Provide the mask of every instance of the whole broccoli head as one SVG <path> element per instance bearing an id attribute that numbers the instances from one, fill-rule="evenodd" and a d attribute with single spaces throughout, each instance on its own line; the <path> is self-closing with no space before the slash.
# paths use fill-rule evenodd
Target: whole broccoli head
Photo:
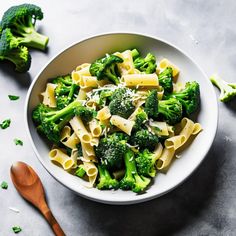
<path id="1" fill-rule="evenodd" d="M 136 114 L 135 118 L 134 122 L 135 120 L 135 123 L 133 127 L 133 130 L 137 130 L 142 129 L 142 127 L 145 122 L 146 121 L 148 120 L 148 116 L 146 112 L 145 112 L 143 108 L 139 107 Z"/>
<path id="2" fill-rule="evenodd" d="M 156 59 L 154 55 L 150 53 L 149 52 L 145 58 L 139 57 L 138 57 L 134 60 L 134 64 L 135 68 L 137 68 L 139 70 L 148 74 L 151 74 L 155 72 L 156 70 L 157 65 L 156 64 Z"/>
<path id="3" fill-rule="evenodd" d="M 163 87 L 164 91 L 164 94 L 172 93 L 173 91 L 173 71 L 171 67 L 168 67 L 162 71 L 158 76 L 159 84 Z"/>
<path id="4" fill-rule="evenodd" d="M 13 34 L 20 42 L 22 44 L 28 47 L 31 47 L 43 50 L 46 48 L 49 38 L 35 31 L 35 24 L 37 20 L 39 20 L 43 19 L 43 13 L 41 10 L 41 8 L 33 4 L 20 4 L 22 5 L 13 6 L 6 11 L 3 16 L 0 25 L 0 27 L 3 31 L 3 29 L 10 28 Z"/>
<path id="5" fill-rule="evenodd" d="M 4 29 L 2 32 L 0 40 L 0 60 L 7 60 L 12 62 L 15 66 L 15 70 L 22 73 L 28 71 L 31 65 L 31 57 L 29 53 L 27 48 L 24 46 L 19 46 L 17 39 L 13 36 L 10 30 L 11 29 Z"/>
<path id="6" fill-rule="evenodd" d="M 112 170 L 116 170 L 120 169 L 123 165 L 123 156 L 127 148 L 126 144 L 127 138 L 123 133 L 117 133 L 119 132 L 106 136 L 108 137 L 101 138 L 97 147 L 95 147 L 95 152 L 96 156 L 101 164 L 105 166 L 107 169 Z"/>
<path id="7" fill-rule="evenodd" d="M 236 97 L 236 83 L 230 83 L 223 80 L 219 75 L 215 74 L 210 77 L 210 81 L 211 81 L 213 85 L 217 86 L 220 90 L 221 94 L 220 92 L 219 100 L 222 102 L 227 102 Z"/>
<path id="8" fill-rule="evenodd" d="M 139 149 L 142 150 L 146 149 L 150 150 L 154 150 L 154 149 L 158 142 L 159 141 L 157 136 L 146 129 L 142 129 L 132 134 L 132 135 L 130 139 L 130 143 L 133 145 L 138 145 Z"/>
<path id="9" fill-rule="evenodd" d="M 134 155 L 134 153 L 129 149 L 128 148 L 124 156 L 125 168 L 125 175 L 121 180 L 119 184 L 120 184 L 120 188 L 124 190 L 128 190 L 130 189 L 134 192 L 139 193 L 145 190 L 145 188 L 149 185 L 150 181 L 150 179 L 141 175 L 138 174 L 137 171 Z"/>
<path id="10" fill-rule="evenodd" d="M 92 63 L 89 70 L 91 75 L 95 76 L 100 80 L 107 78 L 108 79 L 112 82 L 117 85 L 120 82 L 119 77 L 116 66 L 117 63 L 122 63 L 123 61 L 123 59 L 117 56 L 107 54 L 106 57 L 99 59 Z"/>
<path id="11" fill-rule="evenodd" d="M 145 107 L 144 109 L 148 116 L 148 117 L 156 119 L 158 116 L 158 102 L 157 91 L 158 90 L 154 89 L 150 91 L 146 99 L 145 103 Z"/>
<path id="12" fill-rule="evenodd" d="M 99 179 L 98 181 L 97 188 L 101 190 L 110 189 L 118 189 L 119 187 L 119 182 L 115 179 L 112 178 L 108 170 L 102 165 L 98 164 Z"/>
<path id="13" fill-rule="evenodd" d="M 178 92 L 175 92 L 171 94 L 166 95 L 166 98 L 175 98 L 178 100 L 179 100 L 183 107 L 183 109 L 186 115 L 188 116 L 197 111 L 200 105 L 200 89 L 199 84 L 195 81 L 191 82 L 187 82 L 184 89 Z"/>
<path id="14" fill-rule="evenodd" d="M 160 100 L 158 104 L 158 112 L 168 124 L 173 125 L 181 121 L 181 120 L 183 116 L 182 103 L 181 105 L 180 101 L 175 98 L 169 98 L 171 99 L 164 100 Z"/>
<path id="15" fill-rule="evenodd" d="M 74 110 L 77 108 L 82 106 L 81 103 L 75 100 L 75 101 L 71 103 L 66 107 L 60 110 L 53 110 L 42 104 L 40 104 L 35 108 L 33 112 L 32 117 L 37 126 L 38 131 L 42 133 L 51 141 L 57 144 L 60 140 L 61 132 L 62 128 L 67 124 L 74 115 Z"/>
<path id="16" fill-rule="evenodd" d="M 135 159 L 137 167 L 138 173 L 145 176 L 149 176 L 154 177 L 156 174 L 155 161 L 156 163 L 156 156 L 151 152 L 147 149 L 142 150 L 144 151 L 138 153 L 137 157 Z"/>
<path id="17" fill-rule="evenodd" d="M 109 109 L 112 115 L 118 115 L 124 118 L 128 118 L 132 113 L 135 109 L 135 107 L 132 102 L 132 92 L 130 89 L 124 88 L 119 88 L 115 90 L 111 97 L 111 101 L 109 104 Z"/>

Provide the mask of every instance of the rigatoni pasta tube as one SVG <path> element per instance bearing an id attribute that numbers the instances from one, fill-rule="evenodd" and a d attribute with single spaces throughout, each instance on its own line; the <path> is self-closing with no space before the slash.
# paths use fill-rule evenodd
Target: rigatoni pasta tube
<path id="1" fill-rule="evenodd" d="M 80 141 L 86 143 L 90 143 L 92 138 L 91 134 L 88 132 L 83 123 L 80 117 L 78 116 L 76 116 L 69 121 L 71 122 L 69 122 L 76 135 L 79 137 Z"/>
<path id="2" fill-rule="evenodd" d="M 43 100 L 42 102 L 43 104 L 48 106 L 51 107 L 56 107 L 56 103 L 55 92 L 54 92 L 56 87 L 58 86 L 56 84 L 48 83 L 47 82 L 46 89 L 43 93 L 40 94 L 43 96 Z"/>
<path id="3" fill-rule="evenodd" d="M 156 165 L 156 166 L 158 170 L 162 170 L 168 167 L 170 164 L 174 156 L 175 152 L 174 148 L 168 148 L 170 149 L 165 148 L 164 149 L 159 159 L 157 160 Z"/>
<path id="4" fill-rule="evenodd" d="M 178 135 L 174 136 L 165 140 L 164 144 L 167 149 L 169 149 L 173 148 L 175 150 L 182 146 L 185 143 L 186 139 L 184 135 Z"/>
<path id="5" fill-rule="evenodd" d="M 127 87 L 135 87 L 139 86 L 158 87 L 159 85 L 159 83 L 157 75 L 155 73 L 153 74 L 131 74 L 123 75 L 122 79 Z"/>
<path id="6" fill-rule="evenodd" d="M 84 163 L 84 167 L 87 175 L 89 179 L 90 185 L 91 188 L 94 184 L 96 180 L 98 172 L 98 170 L 94 163 L 92 162 L 84 162 L 83 165 Z"/>
<path id="7" fill-rule="evenodd" d="M 102 131 L 102 129 L 100 125 L 96 119 L 92 119 L 89 123 L 89 128 L 91 133 L 93 137 L 99 137 L 101 135 Z"/>
<path id="8" fill-rule="evenodd" d="M 72 71 L 71 77 L 72 75 L 72 81 L 76 84 L 80 85 L 80 83 L 83 75 L 84 76 L 91 76 L 90 71 L 89 72 L 90 65 L 89 65 L 85 67 L 84 67 L 79 70 Z"/>
<path id="9" fill-rule="evenodd" d="M 179 69 L 176 65 L 169 61 L 169 60 L 165 58 L 163 59 L 159 62 L 159 69 L 162 70 L 163 70 L 168 67 L 171 67 L 173 71 L 173 77 L 176 77 L 179 73 L 180 70 Z M 174 82 L 176 82 L 175 80 Z"/>
<path id="10" fill-rule="evenodd" d="M 109 119 L 111 116 L 110 111 L 108 107 L 109 106 L 106 106 L 104 107 L 100 110 L 97 112 L 97 116 L 96 118 L 101 121 Z"/>
<path id="11" fill-rule="evenodd" d="M 98 87 L 98 83 L 97 78 L 96 76 L 86 76 L 82 75 L 81 78 L 80 82 L 80 86 L 82 89 L 91 88 L 96 88 Z"/>
<path id="12" fill-rule="evenodd" d="M 49 156 L 51 160 L 51 161 L 55 161 L 62 165 L 62 167 L 66 170 L 70 169 L 75 163 L 74 164 L 74 160 L 67 155 L 59 149 L 57 148 L 52 149 L 49 153 Z"/>
<path id="13" fill-rule="evenodd" d="M 111 116 L 110 122 L 115 126 L 122 130 L 124 132 L 129 135 L 131 135 L 131 132 L 133 127 L 135 123 L 135 122 L 124 118 L 117 115 L 112 115 L 114 116 Z"/>

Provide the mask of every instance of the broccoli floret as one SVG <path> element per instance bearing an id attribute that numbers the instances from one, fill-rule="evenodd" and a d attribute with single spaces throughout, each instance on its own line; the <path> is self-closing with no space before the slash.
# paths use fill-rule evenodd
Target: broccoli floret
<path id="1" fill-rule="evenodd" d="M 220 92 L 219 100 L 222 102 L 227 102 L 231 100 L 232 98 L 236 96 L 236 83 L 229 83 L 223 80 L 219 75 L 215 74 L 211 76 L 210 79 L 213 85 L 217 86 L 220 90 L 221 94 Z"/>
<path id="2" fill-rule="evenodd" d="M 84 175 L 86 174 L 85 168 L 83 164 L 80 164 L 76 170 L 75 173 L 75 175 L 81 178 L 85 176 Z"/>
<path id="3" fill-rule="evenodd" d="M 149 176 L 153 177 L 157 174 L 156 173 L 155 163 L 157 159 L 155 155 L 147 149 L 143 149 L 145 150 L 143 152 L 139 152 L 135 160 L 136 162 L 138 173 L 145 176 Z"/>
<path id="4" fill-rule="evenodd" d="M 114 91 L 113 91 L 109 89 L 105 89 L 101 91 L 99 97 L 99 105 L 102 106 L 106 105 L 106 102 L 111 100 L 111 97 Z"/>
<path id="5" fill-rule="evenodd" d="M 28 71 L 31 65 L 31 57 L 29 53 L 27 48 L 24 46 L 19 46 L 18 42 L 17 41 L 12 35 L 10 29 L 6 29 L 2 31 L 2 32 L 0 40 L 0 60 L 6 60 L 10 61 L 15 64 L 15 70 L 22 73 Z"/>
<path id="6" fill-rule="evenodd" d="M 155 147 L 158 142 L 159 141 L 157 136 L 146 129 L 142 129 L 132 134 L 132 135 L 130 139 L 130 143 L 133 145 L 138 145 L 139 149 L 142 150 L 147 149 L 153 151 Z"/>
<path id="7" fill-rule="evenodd" d="M 102 165 L 99 165 L 98 163 L 99 180 L 98 185 L 97 183 L 97 188 L 101 190 L 114 189 L 118 189 L 119 187 L 119 182 L 117 180 L 112 178 L 108 170 Z"/>
<path id="8" fill-rule="evenodd" d="M 120 188 L 124 190 L 128 190 L 130 189 L 134 192 L 139 193 L 143 191 L 149 185 L 150 181 L 150 179 L 141 175 L 138 174 L 134 157 L 134 154 L 129 148 L 124 155 L 125 169 L 125 175 L 121 180 L 119 184 L 120 184 Z"/>
<path id="9" fill-rule="evenodd" d="M 78 157 L 79 157 L 83 156 L 82 147 L 81 143 L 78 143 L 76 146 L 78 153 Z"/>
<path id="10" fill-rule="evenodd" d="M 48 109 L 48 107 L 42 104 L 39 104 L 34 110 L 32 116 L 33 119 L 38 126 L 37 129 L 42 133 L 51 141 L 57 144 L 60 140 L 60 136 L 62 128 L 65 126 L 74 115 L 74 110 L 82 107 L 81 103 L 75 100 L 75 101 L 71 103 L 66 107 L 60 110 L 54 110 Z"/>
<path id="11" fill-rule="evenodd" d="M 175 92 L 171 94 L 166 95 L 165 98 L 175 98 L 179 100 L 183 107 L 183 110 L 187 116 L 191 115 L 193 113 L 199 108 L 200 104 L 200 91 L 199 84 L 195 81 L 191 82 L 187 82 L 184 89 L 178 92 Z"/>
<path id="12" fill-rule="evenodd" d="M 112 115 L 118 115 L 124 118 L 128 118 L 132 113 L 134 111 L 135 107 L 132 102 L 132 92 L 130 89 L 124 88 L 119 88 L 115 90 L 111 97 L 111 101 L 109 104 L 109 108 Z"/>
<path id="13" fill-rule="evenodd" d="M 123 156 L 127 148 L 126 144 L 127 138 L 123 133 L 117 133 L 119 132 L 106 136 L 108 137 L 101 138 L 97 147 L 95 147 L 95 152 L 96 156 L 101 164 L 105 167 L 110 170 L 116 170 L 120 169 L 123 165 Z"/>
<path id="14" fill-rule="evenodd" d="M 0 28 L 4 29 L 9 28 L 10 28 L 13 34 L 21 44 L 27 46 L 27 47 L 31 47 L 43 50 L 45 50 L 46 47 L 49 39 L 48 37 L 38 33 L 35 29 L 35 24 L 37 20 L 42 20 L 43 18 L 43 13 L 41 10 L 41 8 L 33 4 L 20 4 L 22 5 L 13 6 L 6 11 L 3 16 L 0 24 Z"/>
<path id="15" fill-rule="evenodd" d="M 173 125 L 181 121 L 181 120 L 183 116 L 182 103 L 181 105 L 180 101 L 174 98 L 171 98 L 167 100 L 160 100 L 158 103 L 158 112 L 168 124 Z"/>
<path id="16" fill-rule="evenodd" d="M 97 76 L 98 80 L 101 80 L 106 78 L 110 80 L 112 82 L 117 85 L 120 81 L 118 77 L 119 77 L 117 71 L 116 64 L 118 63 L 122 63 L 123 61 L 123 59 L 117 56 L 107 54 L 106 57 L 99 59 L 92 63 L 89 70 L 90 70 L 91 75 L 96 76 Z"/>
<path id="17" fill-rule="evenodd" d="M 134 64 L 135 68 L 137 68 L 139 70 L 148 74 L 151 74 L 155 72 L 157 66 L 156 63 L 156 59 L 154 55 L 150 53 L 149 52 L 145 58 L 139 57 L 138 57 L 134 60 Z"/>
<path id="18" fill-rule="evenodd" d="M 157 91 L 158 90 L 154 89 L 150 91 L 146 99 L 145 103 L 145 107 L 144 109 L 148 116 L 148 117 L 156 119 L 158 116 L 158 102 Z"/>
<path id="19" fill-rule="evenodd" d="M 66 86 L 72 85 L 73 83 L 71 75 L 70 74 L 68 75 L 60 76 L 53 79 L 52 82 L 52 83 L 57 84 L 62 84 Z"/>
<path id="20" fill-rule="evenodd" d="M 163 88 L 164 90 L 164 94 L 171 93 L 173 92 L 173 71 L 171 67 L 168 67 L 160 73 L 158 77 L 159 83 Z"/>
<path id="21" fill-rule="evenodd" d="M 82 106 L 79 107 L 79 106 L 75 108 L 74 111 L 75 115 L 81 116 L 79 117 L 81 118 L 83 122 L 87 123 L 92 120 L 92 119 L 96 117 L 96 111 L 94 109 Z"/>
<path id="22" fill-rule="evenodd" d="M 148 119 L 147 113 L 142 109 L 144 108 L 139 107 L 137 111 L 137 113 L 135 117 L 135 123 L 133 127 L 133 130 L 137 130 L 141 129 L 143 125 Z"/>

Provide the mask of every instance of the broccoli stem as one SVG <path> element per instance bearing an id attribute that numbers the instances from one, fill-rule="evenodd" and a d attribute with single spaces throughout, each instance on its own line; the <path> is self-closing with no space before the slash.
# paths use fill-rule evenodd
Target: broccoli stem
<path id="1" fill-rule="evenodd" d="M 131 54 L 134 61 L 137 57 L 139 57 L 140 54 L 137 49 L 133 49 L 131 52 Z"/>

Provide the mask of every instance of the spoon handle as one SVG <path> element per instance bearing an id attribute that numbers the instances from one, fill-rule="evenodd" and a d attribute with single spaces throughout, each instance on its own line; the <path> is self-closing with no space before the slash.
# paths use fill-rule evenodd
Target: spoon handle
<path id="1" fill-rule="evenodd" d="M 46 220 L 47 220 L 53 231 L 56 236 L 65 236 L 65 234 L 57 221 L 53 215 L 51 211 L 48 207 L 49 206 L 44 206 L 42 210 L 41 211 Z"/>

